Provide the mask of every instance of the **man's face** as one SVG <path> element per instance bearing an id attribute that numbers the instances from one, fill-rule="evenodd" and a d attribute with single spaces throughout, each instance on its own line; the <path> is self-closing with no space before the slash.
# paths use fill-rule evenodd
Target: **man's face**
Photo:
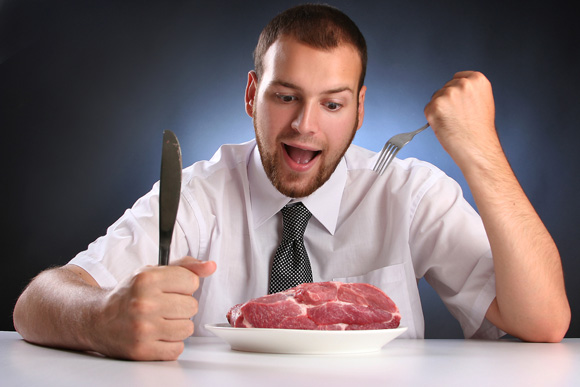
<path id="1" fill-rule="evenodd" d="M 319 50 L 298 42 L 291 37 L 281 37 L 269 48 L 264 57 L 264 70 L 258 85 L 255 72 L 250 72 L 246 92 L 246 111 L 253 118 L 257 142 L 265 171 L 275 187 L 283 194 L 290 197 L 301 197 L 308 196 L 328 180 L 353 139 L 355 132 L 363 123 L 365 86 L 357 96 L 358 84 L 362 65 L 357 51 L 350 45 L 341 45 L 329 51 Z"/>

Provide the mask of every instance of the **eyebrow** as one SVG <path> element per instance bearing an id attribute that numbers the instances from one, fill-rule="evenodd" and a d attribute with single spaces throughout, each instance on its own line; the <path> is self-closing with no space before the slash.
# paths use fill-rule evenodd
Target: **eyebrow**
<path id="1" fill-rule="evenodd" d="M 280 80 L 273 80 L 270 85 L 276 85 L 296 90 L 298 91 L 302 91 L 302 88 L 292 83 Z M 321 94 L 334 94 L 339 93 L 345 91 L 347 91 L 354 95 L 354 91 L 349 87 L 348 86 L 344 86 L 342 87 L 338 87 L 336 88 L 323 91 Z"/>

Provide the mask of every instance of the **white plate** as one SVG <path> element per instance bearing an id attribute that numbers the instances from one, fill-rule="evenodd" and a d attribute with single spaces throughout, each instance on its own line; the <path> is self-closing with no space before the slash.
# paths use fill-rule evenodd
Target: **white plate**
<path id="1" fill-rule="evenodd" d="M 400 327 L 392 329 L 343 331 L 326 331 L 282 329 L 248 328 L 233 328 L 227 323 L 220 324 L 205 324 L 206 328 L 217 336 L 228 342 L 233 350 L 252 352 L 279 353 L 288 354 L 334 354 L 361 353 L 378 351 L 386 344 L 406 331 L 408 327 Z"/>

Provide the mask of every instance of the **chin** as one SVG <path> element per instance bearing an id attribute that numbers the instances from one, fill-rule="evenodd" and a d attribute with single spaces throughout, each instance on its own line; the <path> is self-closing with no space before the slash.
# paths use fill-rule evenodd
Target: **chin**
<path id="1" fill-rule="evenodd" d="M 306 197 L 313 193 L 318 187 L 314 188 L 308 187 L 277 187 L 277 188 L 280 192 L 286 196 L 293 198 L 301 198 Z"/>
<path id="2" fill-rule="evenodd" d="M 272 181 L 275 187 L 284 195 L 293 198 L 301 198 L 309 196 L 314 192 L 328 180 L 331 174 L 321 174 L 319 171 L 317 175 L 305 177 L 294 173 L 282 177 L 281 179 L 275 179 Z"/>

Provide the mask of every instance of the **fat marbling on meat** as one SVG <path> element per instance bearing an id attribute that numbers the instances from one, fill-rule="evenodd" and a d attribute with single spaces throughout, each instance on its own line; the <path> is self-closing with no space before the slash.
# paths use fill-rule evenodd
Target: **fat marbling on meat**
<path id="1" fill-rule="evenodd" d="M 361 330 L 398 328 L 401 317 L 398 307 L 383 291 L 369 284 L 361 283 L 345 283 L 333 282 L 305 283 L 285 291 L 260 297 L 232 307 L 227 314 L 227 318 L 231 326 L 243 328 L 267 328 L 317 330 Z"/>

